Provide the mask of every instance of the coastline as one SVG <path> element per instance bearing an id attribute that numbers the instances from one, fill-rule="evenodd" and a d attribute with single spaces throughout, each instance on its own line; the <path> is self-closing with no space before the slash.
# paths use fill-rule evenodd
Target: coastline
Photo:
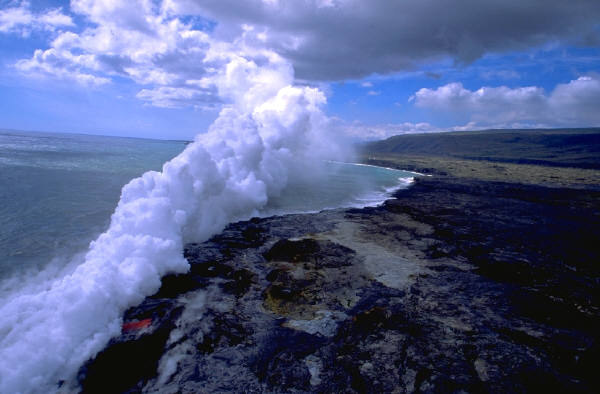
<path id="1" fill-rule="evenodd" d="M 257 391 L 284 392 L 294 391 L 317 392 L 344 390 L 359 392 L 418 391 L 530 391 L 546 389 L 591 392 L 598 382 L 593 372 L 598 361 L 599 303 L 595 292 L 598 273 L 592 262 L 600 260 L 592 235 L 600 233 L 600 192 L 593 187 L 580 188 L 436 175 L 416 178 L 411 187 L 399 190 L 381 206 L 361 209 L 339 209 L 315 213 L 257 218 L 229 225 L 222 233 L 202 244 L 187 244 L 185 255 L 192 265 L 189 274 L 165 277 L 159 292 L 125 314 L 125 323 L 150 322 L 143 329 L 126 331 L 80 370 L 79 379 L 84 391 L 142 389 L 148 390 L 235 391 L 242 387 Z"/>
<path id="2" fill-rule="evenodd" d="M 389 199 L 393 198 L 393 194 L 399 190 L 409 187 L 414 181 L 414 177 L 398 177 L 396 186 L 386 187 L 382 190 L 375 190 L 361 196 L 355 196 L 353 200 L 359 200 L 364 202 L 353 201 L 342 202 L 339 206 L 326 206 L 319 209 L 309 210 L 293 210 L 283 211 L 264 209 L 260 210 L 257 216 L 261 218 L 276 216 L 281 216 L 297 214 L 313 214 L 328 210 L 363 208 L 374 207 L 382 204 Z M 411 171 L 406 171 L 401 169 L 384 167 L 381 166 L 350 162 L 329 161 L 325 163 L 342 164 L 352 166 L 362 166 L 382 169 L 391 171 L 422 175 Z"/>
<path id="3" fill-rule="evenodd" d="M 354 165 L 359 166 L 372 167 L 395 171 L 401 171 L 414 174 L 414 175 L 423 176 L 427 176 L 427 174 L 401 168 L 395 167 L 386 166 L 382 165 L 368 164 L 365 162 L 348 162 L 332 161 L 328 161 L 328 162 L 340 164 Z M 368 159 L 363 159 L 363 161 L 367 161 L 371 159 L 372 158 L 366 158 Z"/>

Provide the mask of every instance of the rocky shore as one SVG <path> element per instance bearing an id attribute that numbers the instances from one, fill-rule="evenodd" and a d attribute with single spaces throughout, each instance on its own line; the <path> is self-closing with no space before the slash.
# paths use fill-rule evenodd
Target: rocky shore
<path id="1" fill-rule="evenodd" d="M 204 244 L 188 244 L 184 254 L 192 266 L 189 274 L 166 277 L 159 292 L 125 314 L 122 335 L 80 370 L 79 381 L 84 392 L 270 392 L 370 392 L 594 392 L 600 385 L 597 367 L 600 362 L 599 270 L 600 191 L 590 188 L 566 188 L 440 176 L 417 178 L 415 184 L 377 208 L 324 211 L 316 214 L 281 216 L 235 223 Z"/>

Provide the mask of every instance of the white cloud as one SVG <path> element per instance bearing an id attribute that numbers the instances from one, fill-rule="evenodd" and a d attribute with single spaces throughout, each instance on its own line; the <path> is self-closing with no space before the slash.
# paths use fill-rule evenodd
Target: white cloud
<path id="1" fill-rule="evenodd" d="M 600 101 L 600 79 L 596 76 L 585 76 L 572 81 L 567 84 L 561 84 L 556 87 L 549 98 L 549 106 L 554 118 L 559 122 L 567 124 L 571 124 L 600 125 L 600 112 L 598 108 Z"/>
<path id="2" fill-rule="evenodd" d="M 507 117 L 518 118 L 533 116 L 532 110 L 538 112 L 543 107 L 545 98 L 543 89 L 536 87 L 525 87 L 512 89 L 504 86 L 498 87 L 483 87 L 475 91 L 465 89 L 461 83 L 451 83 L 434 90 L 424 88 L 419 90 L 411 98 L 418 107 L 428 108 L 445 111 L 466 111 L 477 115 L 490 116 L 500 113 L 503 118 Z"/>
<path id="3" fill-rule="evenodd" d="M 542 88 L 533 86 L 526 87 L 510 88 L 505 86 L 497 87 L 483 87 L 473 91 L 467 89 L 460 83 L 451 83 L 435 89 L 420 89 L 410 99 L 416 106 L 442 112 L 462 113 L 468 115 L 471 121 L 479 125 L 488 125 L 492 124 L 510 126 L 515 124 L 548 125 L 555 127 L 562 126 L 584 126 L 600 125 L 600 112 L 598 112 L 598 103 L 600 103 L 600 79 L 594 76 L 583 76 L 568 83 L 557 85 L 553 91 L 548 94 Z"/>
<path id="4" fill-rule="evenodd" d="M 70 27 L 75 26 L 70 16 L 64 14 L 58 9 L 53 9 L 44 14 L 37 15 L 37 19 L 42 25 L 56 27 L 61 26 Z"/>
<path id="5" fill-rule="evenodd" d="M 118 77 L 128 78 L 141 86 L 138 98 L 160 106 L 205 106 L 212 102 L 219 102 L 215 90 L 206 83 L 229 60 L 234 52 L 242 52 L 259 63 L 272 50 L 292 62 L 299 78 L 314 81 L 363 77 L 376 73 L 388 73 L 412 67 L 421 62 L 449 57 L 462 62 L 470 61 L 484 53 L 523 48 L 550 41 L 573 39 L 588 33 L 592 34 L 600 16 L 600 2 L 581 0 L 578 10 L 564 1 L 548 0 L 545 4 L 544 21 L 538 19 L 539 5 L 532 0 L 519 0 L 520 7 L 504 4 L 465 0 L 441 4 L 432 0 L 407 0 L 402 2 L 345 0 L 300 1 L 250 0 L 242 2 L 231 0 L 72 0 L 70 11 L 84 18 L 86 22 L 77 32 L 57 30 L 48 48 L 35 51 L 32 57 L 17 62 L 16 69 L 31 75 L 74 80 L 87 86 L 105 84 Z M 31 12 L 29 3 L 23 2 L 17 6 L 0 11 L 0 31 L 16 33 L 39 29 L 54 29 L 73 27 L 72 18 L 56 8 L 37 15 Z M 478 99 L 466 97 L 460 85 L 447 85 L 448 94 L 459 95 L 441 106 L 505 106 L 502 97 L 527 103 L 528 107 L 511 106 L 514 119 L 526 118 L 523 108 L 530 108 L 535 99 L 544 102 L 544 93 L 537 90 L 491 88 Z M 435 108 L 439 94 L 427 98 L 424 90 L 420 102 Z M 378 95 L 371 82 L 361 82 L 368 95 Z M 509 19 L 521 27 L 506 30 L 503 21 Z M 216 26 L 202 18 L 213 18 Z M 480 19 L 486 20 L 486 24 L 474 23 Z M 460 12 L 466 8 L 474 12 Z M 205 81 L 202 87 L 197 81 Z"/>
<path id="6" fill-rule="evenodd" d="M 36 50 L 32 58 L 18 61 L 16 67 L 21 71 L 35 77 L 40 78 L 49 75 L 57 79 L 73 80 L 79 84 L 86 86 L 97 86 L 109 83 L 110 79 L 87 72 L 82 72 L 81 69 L 86 67 L 91 70 L 97 65 L 92 57 L 81 55 L 77 56 L 73 55 L 69 52 L 65 53 L 61 53 L 54 49 L 50 49 L 45 51 L 40 50 Z"/>
<path id="7" fill-rule="evenodd" d="M 30 2 L 24 1 L 17 6 L 0 10 L 0 33 L 16 33 L 25 36 L 29 35 L 33 30 L 40 30 L 53 31 L 59 28 L 75 26 L 70 16 L 63 14 L 61 9 L 53 9 L 37 14 L 33 14 L 30 10 Z"/>
<path id="8" fill-rule="evenodd" d="M 136 97 L 153 105 L 163 107 L 179 107 L 190 106 L 202 109 L 211 109 L 222 102 L 214 80 L 221 69 L 235 57 L 240 55 L 252 60 L 258 65 L 276 61 L 278 55 L 266 49 L 252 26 L 246 26 L 239 35 L 226 40 L 216 37 L 194 24 L 197 19 L 183 18 L 177 12 L 176 2 L 169 0 L 159 2 L 148 0 L 117 1 L 113 0 L 71 0 L 71 10 L 86 19 L 87 27 L 80 32 L 66 31 L 57 35 L 46 50 L 36 50 L 31 58 L 18 61 L 15 66 L 20 72 L 38 77 L 69 79 L 87 86 L 94 86 L 110 83 L 114 78 L 122 77 L 130 79 L 141 87 Z M 50 19 L 58 17 L 51 13 Z"/>
<path id="9" fill-rule="evenodd" d="M 377 96 L 381 94 L 381 92 L 379 91 L 371 90 L 367 92 L 367 95 L 372 96 Z"/>
<path id="10" fill-rule="evenodd" d="M 197 81 L 215 72 L 223 62 L 228 61 L 228 56 L 214 56 L 209 60 L 208 55 L 215 44 L 206 32 L 195 29 L 156 5 L 150 0 L 115 1 L 109 0 L 72 0 L 71 10 L 88 19 L 88 27 L 79 33 L 69 31 L 60 33 L 50 44 L 48 49 L 36 51 L 30 59 L 24 59 L 16 63 L 17 69 L 30 75 L 69 79 L 85 85 L 99 85 L 108 83 L 116 77 L 125 77 L 144 87 L 136 97 L 159 106 L 198 106 L 198 102 L 217 102 L 216 91 L 187 81 Z M 56 14 L 46 14 L 47 19 L 59 19 Z M 220 50 L 227 51 L 226 45 Z"/>

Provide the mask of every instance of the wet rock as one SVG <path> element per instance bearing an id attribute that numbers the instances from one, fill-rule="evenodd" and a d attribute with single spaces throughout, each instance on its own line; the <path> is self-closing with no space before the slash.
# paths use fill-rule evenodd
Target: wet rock
<path id="1" fill-rule="evenodd" d="M 292 240 L 285 239 L 277 241 L 271 249 L 263 255 L 269 261 L 287 261 L 291 262 L 306 261 L 314 254 L 320 250 L 318 242 L 312 239 Z"/>
<path id="2" fill-rule="evenodd" d="M 223 289 L 228 292 L 240 297 L 247 293 L 251 285 L 255 283 L 257 275 L 246 269 L 238 269 L 240 270 L 233 271 L 230 276 L 227 277 L 231 280 L 223 284 Z"/>
<path id="3" fill-rule="evenodd" d="M 600 233 L 600 193 L 593 190 L 573 190 L 439 177 L 422 178 L 411 188 L 397 193 L 396 198 L 377 208 L 326 211 L 316 214 L 263 218 L 229 225 L 223 233 L 202 244 L 188 244 L 184 253 L 191 265 L 189 274 L 166 277 L 159 292 L 125 314 L 124 322 L 152 322 L 141 330 L 126 330 L 79 372 L 82 391 L 103 392 L 345 392 L 349 393 L 418 392 L 593 392 L 600 384 L 596 370 L 599 362 L 600 302 L 598 296 L 600 249 L 592 235 Z"/>
<path id="4" fill-rule="evenodd" d="M 213 314 L 211 330 L 204 335 L 202 341 L 195 347 L 198 351 L 204 354 L 213 353 L 218 347 L 234 347 L 242 342 L 248 337 L 249 333 L 244 326 L 238 320 L 234 315 Z"/>
<path id="5" fill-rule="evenodd" d="M 350 265 L 352 264 L 352 259 L 355 254 L 353 250 L 344 246 L 328 241 L 320 241 L 309 238 L 296 240 L 285 239 L 277 241 L 263 256 L 269 261 L 281 261 L 297 263 L 302 262 L 312 263 L 315 268 L 321 268 L 328 267 L 333 268 Z"/>
<path id="6" fill-rule="evenodd" d="M 257 354 L 251 361 L 251 367 L 259 379 L 277 390 L 278 386 L 287 390 L 308 390 L 311 386 L 311 376 L 304 359 L 322 346 L 323 340 L 316 336 L 299 331 L 281 327 L 270 331 L 264 339 L 263 345 L 259 348 Z"/>
<path id="7" fill-rule="evenodd" d="M 266 239 L 266 229 L 257 224 L 261 219 L 255 218 L 248 222 L 246 226 L 240 231 L 233 226 L 229 226 L 220 234 L 213 237 L 212 241 L 225 247 L 238 249 L 245 248 L 255 248 L 263 245 Z"/>

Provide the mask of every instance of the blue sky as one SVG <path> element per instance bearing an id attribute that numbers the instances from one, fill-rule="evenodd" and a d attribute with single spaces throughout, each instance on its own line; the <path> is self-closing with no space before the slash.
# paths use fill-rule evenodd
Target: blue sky
<path id="1" fill-rule="evenodd" d="M 470 114 L 466 111 L 451 113 L 434 113 L 417 107 L 408 100 L 418 90 L 424 88 L 433 89 L 455 82 L 461 82 L 466 89 L 476 90 L 484 86 L 489 87 L 506 86 L 513 89 L 525 86 L 539 86 L 549 93 L 559 84 L 564 84 L 586 75 L 592 75 L 600 70 L 600 50 L 596 48 L 577 48 L 566 46 L 551 49 L 535 48 L 525 51 L 487 55 L 471 64 L 457 67 L 450 62 L 432 64 L 415 71 L 398 73 L 392 76 L 372 76 L 357 82 L 337 82 L 332 85 L 332 93 L 329 100 L 330 113 L 343 118 L 350 115 L 363 122 L 373 124 L 380 122 L 387 123 L 409 122 L 413 123 L 426 122 L 445 128 L 468 123 Z M 360 86 L 366 82 L 373 85 L 368 87 Z M 594 126 L 584 122 L 580 126 Z"/>
<path id="2" fill-rule="evenodd" d="M 356 139 L 381 138 L 398 133 L 507 127 L 581 127 L 600 126 L 600 39 L 600 5 L 595 1 L 493 1 L 487 2 L 455 1 L 452 13 L 447 11 L 448 2 L 406 0 L 397 4 L 381 0 L 362 3 L 355 0 L 308 0 L 289 2 L 270 0 L 203 0 L 122 0 L 24 1 L 0 0 L 0 128 L 87 133 L 171 139 L 189 139 L 207 129 L 224 103 L 210 81 L 223 63 L 206 56 L 225 46 L 274 51 L 296 69 L 297 83 L 316 86 L 327 94 L 326 112 L 332 119 L 332 126 Z"/>

